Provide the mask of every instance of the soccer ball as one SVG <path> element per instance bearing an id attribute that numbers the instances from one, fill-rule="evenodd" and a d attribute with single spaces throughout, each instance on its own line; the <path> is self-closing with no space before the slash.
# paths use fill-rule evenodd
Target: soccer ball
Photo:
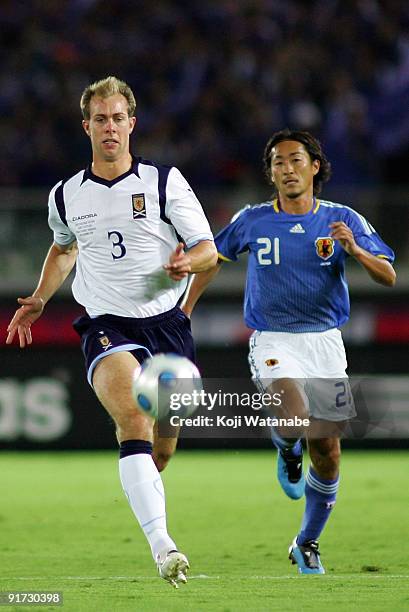
<path id="1" fill-rule="evenodd" d="M 147 359 L 143 363 L 141 369 L 135 372 L 132 388 L 133 397 L 139 410 L 153 419 L 162 420 L 171 413 L 183 417 L 188 417 L 198 408 L 199 402 L 198 394 L 203 388 L 202 380 L 198 369 L 188 358 L 174 354 L 165 354 L 161 353 Z"/>

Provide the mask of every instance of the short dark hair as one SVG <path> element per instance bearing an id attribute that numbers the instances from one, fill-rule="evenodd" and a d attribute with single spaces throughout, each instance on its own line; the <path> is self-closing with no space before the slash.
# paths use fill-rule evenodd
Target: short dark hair
<path id="1" fill-rule="evenodd" d="M 273 134 L 267 143 L 264 152 L 263 160 L 264 172 L 268 182 L 274 185 L 271 179 L 271 166 L 272 150 L 278 143 L 291 140 L 303 144 L 312 161 L 319 160 L 320 164 L 320 168 L 318 172 L 314 177 L 313 184 L 313 189 L 314 195 L 318 195 L 321 191 L 323 184 L 328 181 L 331 175 L 331 165 L 322 150 L 320 142 L 307 131 L 299 131 L 286 128 Z"/>

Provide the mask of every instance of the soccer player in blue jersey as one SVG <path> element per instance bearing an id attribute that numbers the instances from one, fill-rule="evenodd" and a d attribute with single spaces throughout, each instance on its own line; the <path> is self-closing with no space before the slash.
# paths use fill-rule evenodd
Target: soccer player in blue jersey
<path id="1" fill-rule="evenodd" d="M 278 416 L 309 416 L 312 424 L 305 431 L 278 429 L 273 432 L 273 441 L 278 450 L 278 476 L 281 486 L 290 498 L 298 499 L 305 495 L 306 504 L 300 531 L 291 544 L 289 552 L 292 563 L 297 564 L 300 573 L 321 574 L 325 572 L 320 560 L 318 540 L 335 503 L 339 483 L 340 437 L 343 426 L 355 413 L 345 370 L 347 365 L 340 328 L 349 318 L 349 299 L 345 271 L 346 257 L 355 257 L 374 281 L 386 286 L 394 286 L 396 276 L 392 265 L 394 254 L 364 217 L 349 207 L 318 198 L 322 185 L 330 177 L 330 165 L 321 149 L 320 143 L 308 132 L 284 130 L 274 134 L 265 147 L 264 162 L 266 175 L 275 192 L 273 200 L 243 208 L 215 238 L 219 254 L 219 263 L 236 261 L 240 253 L 248 252 L 248 264 L 244 303 L 245 323 L 254 331 L 250 339 L 249 361 L 253 380 L 263 390 L 280 393 L 283 403 Z M 196 275 L 183 308 L 188 317 L 201 294 L 220 268 L 217 264 L 213 269 Z M 311 463 L 305 479 L 302 468 L 302 446 L 299 438 L 305 434 Z"/>
<path id="2" fill-rule="evenodd" d="M 136 124 L 134 94 L 127 84 L 113 76 L 87 86 L 81 98 L 84 131 L 91 140 L 92 162 L 88 168 L 57 184 L 51 191 L 49 199 L 49 223 L 54 235 L 54 241 L 45 260 L 39 283 L 32 296 L 18 299 L 20 305 L 8 327 L 8 344 L 18 335 L 21 348 L 32 342 L 31 326 L 43 312 L 44 307 L 76 265 L 76 273 L 72 288 L 75 299 L 85 307 L 85 313 L 73 325 L 81 337 L 89 381 L 101 403 L 114 420 L 120 449 L 119 469 L 122 486 L 131 507 L 147 538 L 160 575 L 174 586 L 185 582 L 189 565 L 186 556 L 178 550 L 167 530 L 164 489 L 159 472 L 165 465 L 176 446 L 176 440 L 156 438 L 153 448 L 153 421 L 137 410 L 132 397 L 132 377 L 147 356 L 161 352 L 175 352 L 194 359 L 194 350 L 189 321 L 177 305 L 187 286 L 189 273 L 206 270 L 218 261 L 212 233 L 200 203 L 179 170 L 135 157 L 130 152 L 130 136 Z"/>

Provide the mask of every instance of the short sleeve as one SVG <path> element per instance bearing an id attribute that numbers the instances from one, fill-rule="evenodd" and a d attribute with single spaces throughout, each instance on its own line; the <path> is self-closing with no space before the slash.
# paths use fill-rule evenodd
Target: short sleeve
<path id="1" fill-rule="evenodd" d="M 205 240 L 209 240 L 213 241 L 213 235 L 208 221 L 200 203 L 189 184 L 177 168 L 172 167 L 169 173 L 166 189 L 166 202 L 165 213 L 177 231 L 185 242 L 188 248 L 190 248 L 199 242 Z"/>
<path id="2" fill-rule="evenodd" d="M 393 251 L 382 239 L 371 224 L 360 214 L 349 208 L 347 218 L 345 221 L 352 231 L 356 242 L 359 246 L 375 256 L 386 259 L 391 263 L 394 263 L 395 255 Z"/>
<path id="3" fill-rule="evenodd" d="M 60 245 L 65 246 L 70 244 L 76 240 L 76 236 L 71 231 L 67 225 L 63 221 L 61 217 L 61 211 L 59 212 L 56 201 L 56 196 L 57 190 L 60 190 L 63 203 L 63 194 L 62 196 L 63 185 L 60 181 L 51 191 L 49 196 L 48 205 L 49 214 L 48 215 L 48 224 L 54 235 L 54 242 Z"/>
<path id="4" fill-rule="evenodd" d="M 249 250 L 247 235 L 245 229 L 247 216 L 246 211 L 248 206 L 237 213 L 232 219 L 231 223 L 218 233 L 215 238 L 215 242 L 220 259 L 230 261 L 236 261 L 239 254 Z"/>

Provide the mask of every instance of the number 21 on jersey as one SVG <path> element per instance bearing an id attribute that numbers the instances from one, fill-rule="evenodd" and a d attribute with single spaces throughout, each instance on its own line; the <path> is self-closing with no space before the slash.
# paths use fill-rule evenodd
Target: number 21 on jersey
<path id="1" fill-rule="evenodd" d="M 257 255 L 258 261 L 260 265 L 270 265 L 274 262 L 277 266 L 280 262 L 280 249 L 279 238 L 275 237 L 273 241 L 267 237 L 261 237 L 257 239 L 257 243 L 262 246 L 258 249 Z"/>

